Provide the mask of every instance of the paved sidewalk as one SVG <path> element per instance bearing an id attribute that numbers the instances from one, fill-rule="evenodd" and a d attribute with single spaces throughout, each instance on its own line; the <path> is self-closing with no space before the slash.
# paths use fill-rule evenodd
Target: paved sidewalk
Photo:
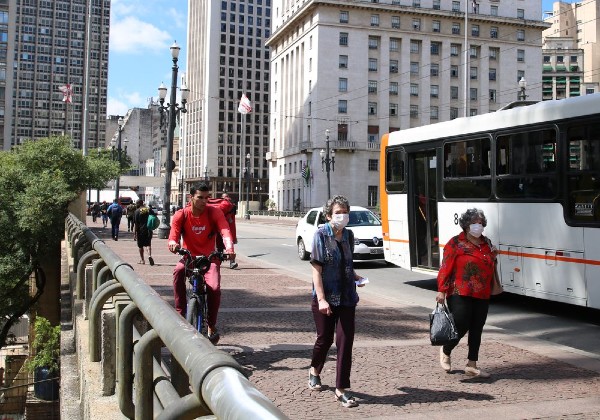
<path id="1" fill-rule="evenodd" d="M 307 389 L 308 369 L 315 334 L 310 305 L 310 283 L 238 255 L 239 269 L 222 268 L 222 305 L 218 323 L 222 337 L 218 347 L 233 355 L 246 370 L 251 381 L 292 419 L 320 419 L 383 418 L 434 419 L 478 417 L 519 419 L 523 418 L 580 419 L 600 418 L 600 360 L 568 348 L 509 334 L 492 327 L 485 330 L 480 357 L 480 366 L 492 374 L 492 379 L 478 382 L 465 377 L 463 369 L 466 359 L 466 344 L 462 342 L 453 354 L 453 372 L 447 375 L 439 366 L 439 348 L 430 346 L 428 338 L 427 308 L 405 306 L 372 298 L 360 289 L 361 301 L 357 310 L 357 323 L 351 389 L 361 406 L 345 410 L 334 400 L 335 352 L 331 352 L 322 377 L 325 390 L 319 393 Z M 156 266 L 138 265 L 139 255 L 131 233 L 122 231 L 119 241 L 112 241 L 109 228 L 103 229 L 88 218 L 88 225 L 119 254 L 169 302 L 173 303 L 171 273 L 178 257 L 167 252 L 165 240 L 153 239 L 153 255 Z M 259 218 L 242 223 L 264 223 Z"/>

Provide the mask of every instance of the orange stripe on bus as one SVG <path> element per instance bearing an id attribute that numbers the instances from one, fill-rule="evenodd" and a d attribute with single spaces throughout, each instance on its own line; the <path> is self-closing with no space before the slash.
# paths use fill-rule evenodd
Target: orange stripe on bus
<path id="1" fill-rule="evenodd" d="M 389 236 L 389 222 L 388 195 L 386 190 L 385 175 L 385 167 L 380 168 L 380 178 L 379 182 L 380 188 L 380 202 L 379 200 L 381 214 L 382 230 L 384 237 Z M 381 140 L 380 147 L 380 162 L 386 162 L 386 150 L 389 140 L 389 134 L 384 134 Z"/>

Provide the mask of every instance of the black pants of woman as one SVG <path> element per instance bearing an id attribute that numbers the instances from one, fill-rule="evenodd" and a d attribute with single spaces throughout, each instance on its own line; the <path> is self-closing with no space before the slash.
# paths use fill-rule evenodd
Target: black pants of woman
<path id="1" fill-rule="evenodd" d="M 454 318 L 459 336 L 459 341 L 468 331 L 468 360 L 473 361 L 478 361 L 478 357 L 481 341 L 482 333 L 487 317 L 489 306 L 489 300 L 457 295 L 452 295 L 447 298 L 447 305 Z M 458 344 L 458 341 L 456 344 L 443 346 L 443 354 L 450 355 L 452 351 Z"/>
<path id="2" fill-rule="evenodd" d="M 335 307 L 331 306 L 332 314 L 328 316 L 319 311 L 317 299 L 315 297 L 312 302 L 312 310 L 317 332 L 317 338 L 313 350 L 311 365 L 318 373 L 322 372 L 328 352 L 333 342 L 335 332 L 337 353 L 336 380 L 336 388 L 345 389 L 350 387 L 350 377 L 352 362 L 352 354 L 355 331 L 355 306 L 347 307 L 341 306 Z"/>

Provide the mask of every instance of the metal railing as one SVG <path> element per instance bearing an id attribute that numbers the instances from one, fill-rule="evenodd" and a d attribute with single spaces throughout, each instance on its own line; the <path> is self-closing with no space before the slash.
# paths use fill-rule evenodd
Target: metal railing
<path id="1" fill-rule="evenodd" d="M 76 274 L 76 297 L 85 301 L 89 323 L 89 341 L 90 361 L 100 362 L 100 316 L 105 303 L 117 293 L 125 292 L 132 301 L 118 314 L 116 372 L 118 378 L 116 390 L 120 408 L 125 417 L 139 419 L 190 419 L 212 414 L 218 418 L 237 419 L 283 419 L 287 418 L 276 406 L 256 389 L 242 373 L 242 368 L 231 356 L 219 350 L 189 324 L 117 254 L 113 251 L 73 214 L 69 214 L 66 220 L 66 229 Z M 172 355 L 170 372 L 165 372 L 159 360 L 154 357 L 164 345 Z M 136 314 L 141 314 L 150 326 L 150 330 L 141 335 L 133 324 Z M 85 270 L 88 264 L 93 264 L 92 278 L 86 285 Z M 153 404 L 157 398 L 160 404 Z"/>

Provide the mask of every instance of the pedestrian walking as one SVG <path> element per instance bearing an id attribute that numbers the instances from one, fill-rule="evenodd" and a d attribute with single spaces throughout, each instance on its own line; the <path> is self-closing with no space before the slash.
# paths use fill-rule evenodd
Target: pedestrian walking
<path id="1" fill-rule="evenodd" d="M 225 202 L 225 205 L 220 206 L 229 225 L 232 238 L 234 244 L 238 244 L 236 233 L 236 222 L 235 218 L 237 211 L 237 206 L 230 197 L 227 193 L 223 193 L 221 197 Z M 234 259 L 230 259 L 230 269 L 234 269 L 238 267 L 238 263 L 235 261 L 235 257 L 232 258 Z M 222 245 L 222 238 L 219 237 L 217 240 L 217 249 Z"/>
<path id="2" fill-rule="evenodd" d="M 123 214 L 123 210 L 117 199 L 114 199 L 112 204 L 107 208 L 107 214 L 110 219 L 111 225 L 111 235 L 114 241 L 118 241 L 120 223 Z"/>
<path id="3" fill-rule="evenodd" d="M 97 202 L 96 202 L 92 205 L 91 209 L 91 213 L 94 224 L 95 223 L 98 217 L 99 215 L 100 217 L 100 204 Z"/>
<path id="4" fill-rule="evenodd" d="M 346 408 L 358 406 L 355 398 L 349 393 L 353 346 L 355 330 L 355 310 L 359 299 L 356 289 L 357 284 L 361 287 L 367 282 L 354 271 L 353 262 L 354 236 L 351 230 L 345 228 L 349 220 L 350 205 L 346 197 L 338 195 L 326 201 L 323 212 L 328 220 L 315 234 L 312 245 L 311 261 L 313 285 L 312 311 L 318 337 L 314 345 L 309 373 L 308 387 L 312 390 L 323 390 L 320 376 L 335 335 L 337 352 L 335 398 Z"/>
<path id="5" fill-rule="evenodd" d="M 132 203 L 128 205 L 126 209 L 127 225 L 128 232 L 133 232 L 134 230 L 134 216 L 137 209 L 138 208 L 135 203 L 132 202 Z M 142 199 L 142 203 L 143 205 L 143 201 Z"/>
<path id="6" fill-rule="evenodd" d="M 103 224 L 103 228 L 107 227 L 108 219 L 108 215 L 107 210 L 109 206 L 107 202 L 105 201 L 104 200 L 100 207 L 100 211 L 101 217 Z"/>
<path id="7" fill-rule="evenodd" d="M 207 256 L 216 249 L 216 232 L 223 237 L 225 252 L 235 257 L 234 247 L 229 226 L 223 214 L 219 209 L 209 206 L 210 190 L 206 183 L 202 183 L 197 186 L 193 186 L 190 190 L 191 199 L 189 205 L 183 209 L 176 212 L 171 221 L 171 228 L 168 243 L 169 250 L 174 253 L 180 248 L 180 240 L 183 247 L 189 250 L 194 257 L 202 255 Z M 219 340 L 220 336 L 216 326 L 221 297 L 220 280 L 220 261 L 214 261 L 205 275 L 208 299 L 208 338 L 215 346 Z M 187 308 L 185 274 L 185 261 L 183 257 L 177 264 L 173 272 L 173 281 L 175 301 L 175 307 L 179 314 L 185 317 Z"/>
<path id="8" fill-rule="evenodd" d="M 152 249 L 151 245 L 153 234 L 152 230 L 149 229 L 148 224 L 149 215 L 154 213 L 151 208 L 144 206 L 144 202 L 142 199 L 138 199 L 135 205 L 136 209 L 133 213 L 133 225 L 134 239 L 137 243 L 139 251 L 140 257 L 138 264 L 145 264 L 144 252 L 144 248 L 148 247 L 148 260 L 150 265 L 153 266 L 154 262 L 152 255 Z"/>
<path id="9" fill-rule="evenodd" d="M 450 239 L 444 248 L 443 259 L 437 278 L 438 290 L 436 301 L 443 304 L 446 300 L 448 307 L 454 318 L 458 334 L 460 340 L 468 331 L 468 358 L 465 370 L 465 374 L 472 377 L 487 378 L 491 375 L 477 367 L 478 358 L 483 328 L 487 318 L 489 303 L 494 277 L 497 250 L 482 233 L 487 224 L 487 220 L 482 210 L 476 208 L 472 208 L 463 213 L 458 222 L 463 231 L 458 235 Z M 459 342 L 440 347 L 440 365 L 447 372 L 452 371 L 451 360 L 451 353 Z"/>

